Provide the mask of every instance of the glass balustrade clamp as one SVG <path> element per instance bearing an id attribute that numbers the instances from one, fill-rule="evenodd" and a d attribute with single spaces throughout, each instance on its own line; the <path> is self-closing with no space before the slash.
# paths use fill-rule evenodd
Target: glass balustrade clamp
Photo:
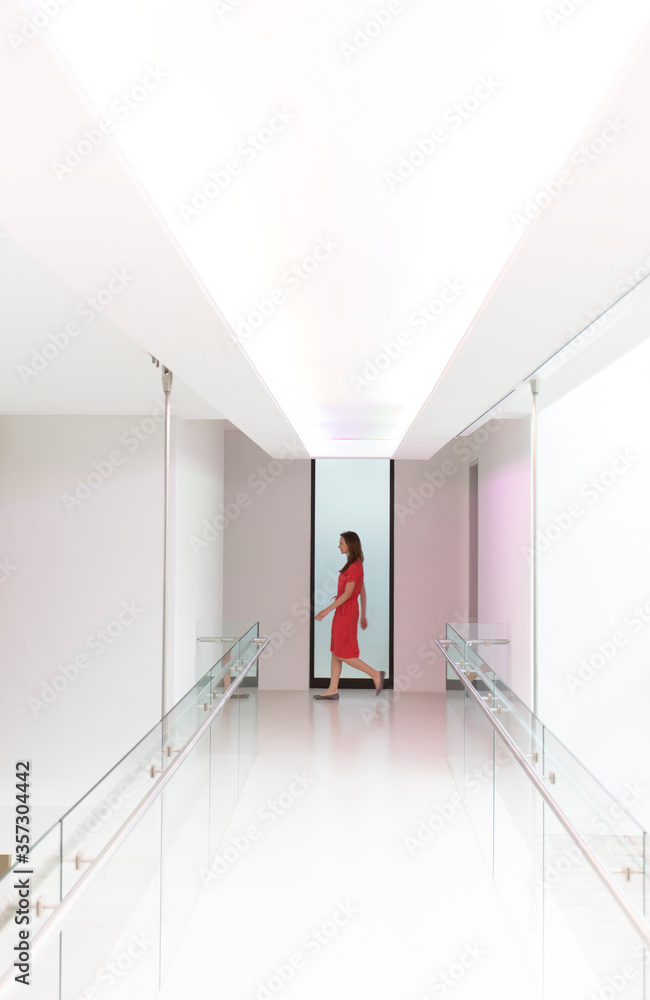
<path id="1" fill-rule="evenodd" d="M 80 870 L 82 864 L 87 863 L 92 863 L 96 860 L 82 857 L 82 853 L 78 852 L 75 856 L 74 861 L 76 870 Z"/>
<path id="2" fill-rule="evenodd" d="M 632 868 L 628 867 L 623 869 L 614 870 L 614 873 L 618 874 L 622 874 L 626 875 L 626 881 L 631 881 L 631 875 L 634 874 L 644 875 L 644 870 L 630 869 Z"/>

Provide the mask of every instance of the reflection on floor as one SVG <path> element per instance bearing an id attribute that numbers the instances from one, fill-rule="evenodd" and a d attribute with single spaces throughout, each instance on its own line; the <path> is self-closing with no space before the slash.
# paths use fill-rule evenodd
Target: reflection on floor
<path id="1" fill-rule="evenodd" d="M 455 786 L 445 759 L 445 701 L 442 695 L 387 693 L 377 700 L 370 691 L 342 691 L 339 702 L 315 702 L 310 692 L 260 692 L 258 755 L 217 858 L 213 859 L 213 874 L 198 903 L 160 995 L 162 1000 L 191 996 L 196 1000 L 266 1000 L 281 993 L 283 999 L 425 1000 L 450 994 L 454 1000 L 536 1000 L 537 994 L 463 808 L 458 806 Z"/>

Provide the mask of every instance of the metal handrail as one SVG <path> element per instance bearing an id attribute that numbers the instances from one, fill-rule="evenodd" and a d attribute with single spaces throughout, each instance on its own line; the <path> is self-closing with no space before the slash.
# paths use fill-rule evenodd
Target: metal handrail
<path id="1" fill-rule="evenodd" d="M 435 643 L 446 660 L 491 723 L 518 763 L 586 858 L 605 886 L 624 912 L 646 944 L 650 947 L 650 925 L 632 904 L 628 898 L 611 877 L 609 872 L 587 843 L 582 835 L 549 792 L 537 773 L 530 765 L 509 734 L 474 688 L 463 672 L 450 657 L 440 641 L 435 639 Z M 462 656 L 462 651 L 453 640 L 446 640 L 445 645 L 453 645 Z"/>
<path id="2" fill-rule="evenodd" d="M 32 959 L 36 957 L 59 929 L 69 913 L 103 870 L 108 862 L 127 839 L 141 818 L 179 769 L 227 702 L 232 696 L 271 640 L 268 637 L 262 643 L 246 667 L 229 686 L 223 696 L 216 704 L 203 723 L 157 780 L 124 823 L 102 850 L 97 857 L 66 896 L 58 905 L 43 927 L 35 935 L 31 944 Z M 12 967 L 0 981 L 0 1000 L 8 986 L 14 985 L 14 971 Z"/>
<path id="3" fill-rule="evenodd" d="M 238 637 L 209 636 L 200 636 L 196 638 L 198 642 L 234 642 L 238 641 Z"/>
<path id="4" fill-rule="evenodd" d="M 510 639 L 474 639 L 466 640 L 462 640 L 467 645 L 471 647 L 478 645 L 484 645 L 488 646 L 495 645 L 510 645 Z"/>

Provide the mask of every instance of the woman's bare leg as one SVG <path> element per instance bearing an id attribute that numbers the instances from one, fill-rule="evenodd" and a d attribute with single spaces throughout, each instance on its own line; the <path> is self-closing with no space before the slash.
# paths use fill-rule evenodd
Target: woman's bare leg
<path id="1" fill-rule="evenodd" d="M 338 693 L 338 685 L 342 668 L 342 663 L 341 659 L 332 654 L 331 661 L 331 673 L 330 684 L 328 688 L 324 693 L 324 695 L 332 695 Z"/>
<path id="2" fill-rule="evenodd" d="M 370 675 L 374 682 L 375 688 L 379 688 L 380 678 L 380 674 L 379 672 L 357 657 L 358 658 L 344 659 L 343 662 Z M 339 668 L 339 676 L 340 674 L 340 666 Z"/>

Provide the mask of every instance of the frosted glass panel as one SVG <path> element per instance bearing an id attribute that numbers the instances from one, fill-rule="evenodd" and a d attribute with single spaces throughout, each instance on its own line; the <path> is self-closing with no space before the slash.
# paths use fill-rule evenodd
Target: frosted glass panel
<path id="1" fill-rule="evenodd" d="M 336 595 L 338 574 L 347 559 L 337 550 L 342 531 L 355 531 L 360 537 L 364 554 L 364 579 L 367 595 L 368 628 L 364 631 L 359 628 L 360 658 L 377 669 L 386 671 L 388 678 L 389 660 L 390 504 L 390 461 L 382 459 L 320 459 L 315 462 L 314 581 L 314 602 L 315 612 L 328 605 Z M 325 678 L 330 676 L 330 641 L 333 612 L 322 622 L 314 622 L 314 677 Z M 341 677 L 372 683 L 368 676 L 344 663 Z"/>

